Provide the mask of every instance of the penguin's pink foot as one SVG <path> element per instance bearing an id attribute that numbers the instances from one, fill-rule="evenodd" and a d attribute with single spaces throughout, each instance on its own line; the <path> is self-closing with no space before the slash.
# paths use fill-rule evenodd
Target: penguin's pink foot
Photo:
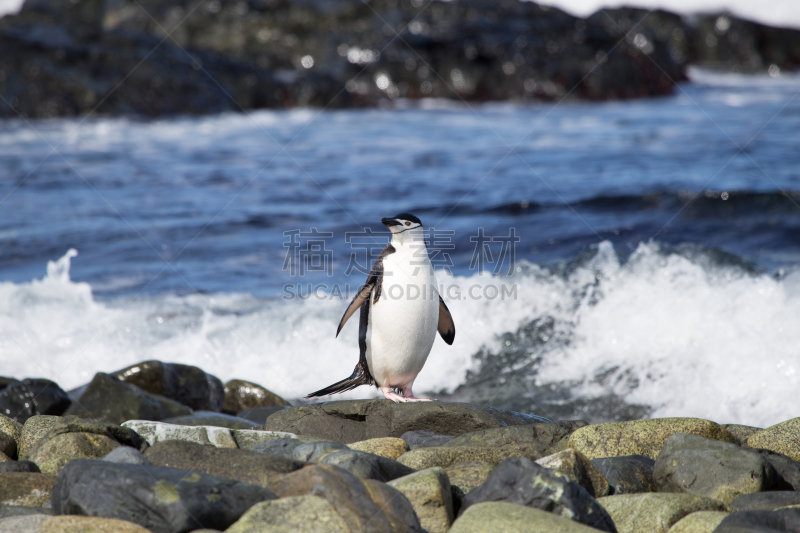
<path id="1" fill-rule="evenodd" d="M 386 399 L 392 400 L 396 403 L 405 402 L 408 400 L 402 396 L 398 394 L 390 387 L 380 387 L 380 389 Z"/>
<path id="2" fill-rule="evenodd" d="M 402 389 L 403 397 L 405 402 L 428 401 L 433 401 L 428 398 L 416 398 L 413 394 L 411 387 L 406 388 Z"/>

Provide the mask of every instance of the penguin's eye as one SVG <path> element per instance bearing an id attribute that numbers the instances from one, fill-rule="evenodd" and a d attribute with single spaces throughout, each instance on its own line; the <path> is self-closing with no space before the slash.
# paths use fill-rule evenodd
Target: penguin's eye
<path id="1" fill-rule="evenodd" d="M 404 224 L 407 226 L 410 226 L 411 224 L 412 223 L 408 221 Z"/>

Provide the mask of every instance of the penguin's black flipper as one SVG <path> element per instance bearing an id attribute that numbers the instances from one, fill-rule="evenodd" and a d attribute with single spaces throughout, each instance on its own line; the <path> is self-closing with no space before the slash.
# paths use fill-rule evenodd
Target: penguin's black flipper
<path id="1" fill-rule="evenodd" d="M 439 334 L 448 345 L 452 345 L 455 335 L 455 327 L 454 322 L 448 308 L 440 296 L 439 301 L 438 330 Z"/>
<path id="2" fill-rule="evenodd" d="M 346 310 L 337 328 L 336 337 L 338 337 L 338 335 L 349 318 L 361 307 L 364 302 L 369 300 L 369 297 L 375 286 L 375 282 L 368 280 L 368 283 L 363 286 L 358 292 Z"/>
<path id="3" fill-rule="evenodd" d="M 369 371 L 363 368 L 360 361 L 351 376 L 316 392 L 310 394 L 305 398 L 311 398 L 325 396 L 333 394 L 345 392 L 356 388 L 362 385 L 370 385 L 374 383 Z"/>
<path id="4" fill-rule="evenodd" d="M 367 293 L 367 298 L 362 301 L 360 308 L 359 333 L 359 344 L 360 354 L 359 361 L 354 370 L 353 374 L 349 377 L 313 393 L 309 394 L 306 398 L 318 397 L 348 391 L 362 385 L 374 385 L 375 383 L 369 369 L 366 357 L 366 338 L 369 318 L 370 304 Z"/>

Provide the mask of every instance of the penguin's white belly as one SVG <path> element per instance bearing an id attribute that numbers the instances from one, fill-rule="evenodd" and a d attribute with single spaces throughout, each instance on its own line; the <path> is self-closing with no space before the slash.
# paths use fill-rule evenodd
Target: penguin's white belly
<path id="1" fill-rule="evenodd" d="M 411 384 L 423 367 L 430 352 L 437 333 L 439 306 L 435 277 L 430 271 L 428 266 L 419 268 L 418 276 L 399 273 L 397 269 L 391 269 L 392 275 L 384 278 L 381 297 L 377 303 L 371 303 L 367 336 L 366 358 L 371 372 L 378 385 L 402 388 Z M 402 270 L 411 274 L 416 267 L 409 268 L 404 265 Z"/>

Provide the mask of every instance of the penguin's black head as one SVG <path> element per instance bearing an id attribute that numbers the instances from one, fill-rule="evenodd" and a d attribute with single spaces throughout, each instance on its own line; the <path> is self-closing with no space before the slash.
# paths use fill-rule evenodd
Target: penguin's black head
<path id="1" fill-rule="evenodd" d="M 384 225 L 388 227 L 392 233 L 398 233 L 413 229 L 422 227 L 421 221 L 415 216 L 409 213 L 401 213 L 391 218 L 383 218 L 381 221 Z"/>

